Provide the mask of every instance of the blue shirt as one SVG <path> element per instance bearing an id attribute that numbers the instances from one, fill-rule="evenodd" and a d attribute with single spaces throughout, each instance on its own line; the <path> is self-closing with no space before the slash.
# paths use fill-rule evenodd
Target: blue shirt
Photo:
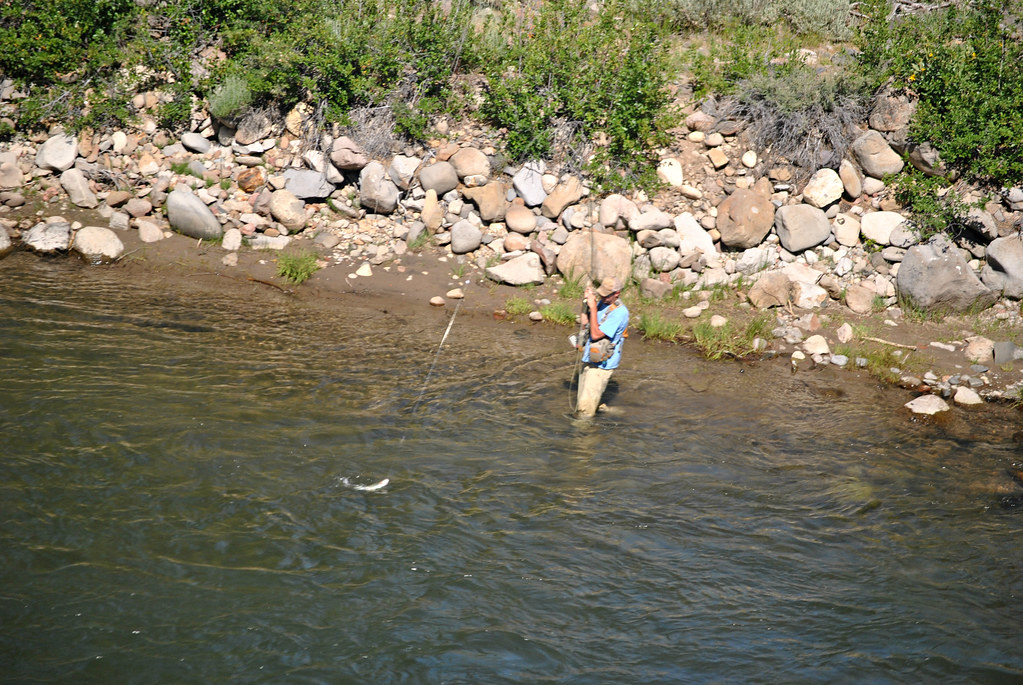
<path id="1" fill-rule="evenodd" d="M 597 311 L 597 320 L 600 331 L 611 340 L 614 348 L 611 356 L 603 362 L 594 365 L 598 368 L 607 369 L 616 369 L 620 362 L 624 340 L 624 334 L 627 328 L 629 320 L 629 312 L 625 305 L 619 299 L 619 303 L 616 307 L 611 304 L 605 305 L 598 302 Z M 586 344 L 582 362 L 589 363 L 589 345 Z"/>

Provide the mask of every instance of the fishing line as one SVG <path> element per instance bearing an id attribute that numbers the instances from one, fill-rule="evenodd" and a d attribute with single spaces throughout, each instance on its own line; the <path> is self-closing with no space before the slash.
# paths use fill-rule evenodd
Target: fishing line
<path id="1" fill-rule="evenodd" d="M 410 416 L 414 414 L 428 386 L 445 341 L 449 334 L 459 310 L 463 300 L 459 299 L 450 320 L 437 348 L 434 358 L 420 392 L 412 406 L 410 412 Z M 403 434 L 400 443 L 404 443 L 407 434 Z"/>

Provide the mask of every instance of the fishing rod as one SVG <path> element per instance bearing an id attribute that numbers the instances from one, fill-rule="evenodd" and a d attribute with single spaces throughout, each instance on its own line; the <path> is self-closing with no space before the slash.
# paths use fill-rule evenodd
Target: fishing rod
<path id="1" fill-rule="evenodd" d="M 428 386 L 437 362 L 444 344 L 449 334 L 462 303 L 463 299 L 459 299 L 453 312 L 448 324 L 437 348 L 432 362 L 425 380 L 419 394 L 414 402 L 410 411 L 410 416 L 414 414 Z M 399 443 L 404 443 L 406 435 L 404 433 Z"/>

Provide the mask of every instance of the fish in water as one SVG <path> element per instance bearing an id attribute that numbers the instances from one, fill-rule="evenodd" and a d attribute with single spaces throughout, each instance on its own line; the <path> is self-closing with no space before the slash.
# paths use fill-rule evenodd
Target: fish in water
<path id="1" fill-rule="evenodd" d="M 362 491 L 376 491 L 386 487 L 389 483 L 389 479 L 385 478 L 375 483 L 365 485 L 352 483 L 347 477 L 342 477 L 340 480 L 341 484 L 352 489 Z"/>

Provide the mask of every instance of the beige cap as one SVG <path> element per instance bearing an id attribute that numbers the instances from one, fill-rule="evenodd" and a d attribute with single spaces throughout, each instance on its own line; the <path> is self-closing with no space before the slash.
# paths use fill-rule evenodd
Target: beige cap
<path id="1" fill-rule="evenodd" d="M 602 280 L 600 285 L 597 290 L 597 294 L 601 297 L 606 297 L 614 292 L 618 292 L 622 289 L 619 280 L 613 277 L 607 277 Z"/>

